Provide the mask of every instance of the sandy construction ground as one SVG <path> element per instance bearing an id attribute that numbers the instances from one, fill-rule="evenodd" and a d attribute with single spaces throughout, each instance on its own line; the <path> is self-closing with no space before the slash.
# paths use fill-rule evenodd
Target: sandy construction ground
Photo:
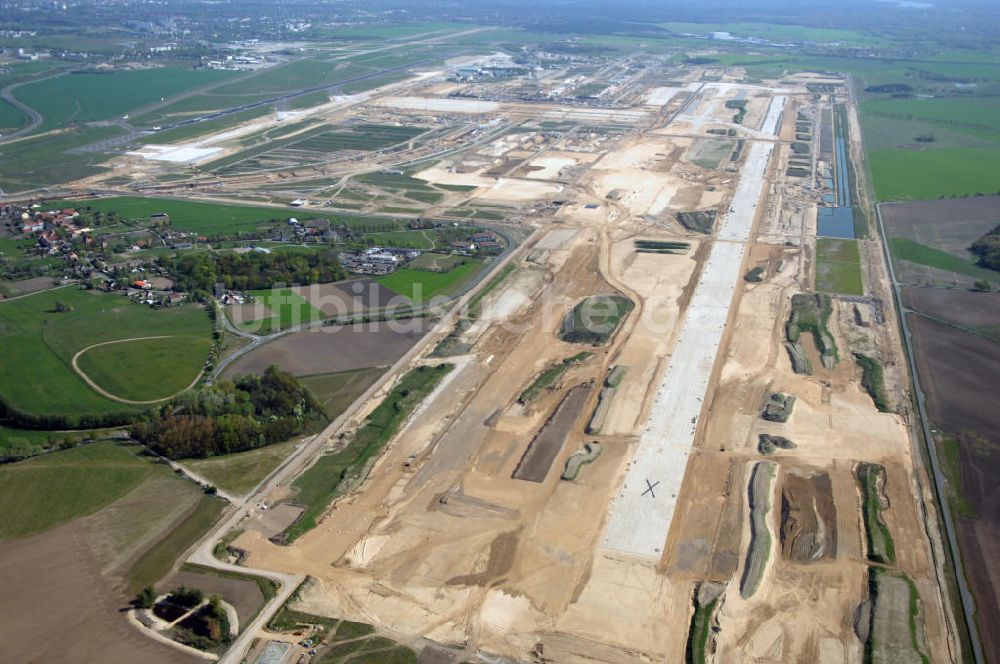
<path id="1" fill-rule="evenodd" d="M 475 192 L 475 197 L 484 199 L 516 202 L 537 200 L 558 195 L 563 191 L 562 186 L 541 182 L 517 180 L 509 178 L 500 178 L 489 188 Z"/>
<path id="2" fill-rule="evenodd" d="M 701 447 L 692 464 L 718 465 L 740 459 L 745 466 L 759 456 L 755 447 L 760 432 L 788 436 L 798 447 L 776 454 L 782 468 L 823 468 L 832 479 L 837 516 L 837 556 L 832 562 L 806 564 L 783 560 L 773 552 L 760 591 L 747 600 L 740 597 L 739 582 L 743 561 L 736 556 L 740 549 L 728 545 L 730 558 L 724 603 L 719 616 L 718 658 L 721 662 L 750 657 L 782 661 L 861 662 L 861 647 L 848 620 L 864 592 L 866 566 L 854 469 L 858 460 L 882 463 L 887 469 L 890 508 L 883 514 L 896 542 L 907 542 L 898 564 L 916 583 L 922 598 L 922 616 L 934 661 L 948 659 L 944 629 L 925 535 L 916 509 L 907 430 L 898 415 L 876 412 L 851 363 L 842 360 L 832 372 L 820 369 L 815 377 L 794 374 L 781 342 L 790 293 L 798 291 L 794 272 L 787 270 L 764 283 L 744 288 L 720 381 L 710 401 Z M 718 498 L 720 489 L 700 479 L 711 474 L 692 471 L 684 483 L 667 560 L 669 567 L 698 570 L 710 577 L 719 578 L 719 554 L 728 550 L 723 532 L 738 523 L 746 543 L 748 527 L 745 498 L 734 505 Z M 767 422 L 759 418 L 760 405 L 769 390 L 797 396 L 792 418 L 785 424 Z M 723 495 L 746 491 L 734 482 Z M 772 512 L 772 531 L 777 533 L 779 512 Z M 821 366 L 813 348 L 814 366 Z"/>
<path id="3" fill-rule="evenodd" d="M 606 435 L 632 435 L 639 424 L 639 416 L 646 408 L 649 388 L 665 367 L 663 363 L 674 343 L 684 299 L 689 296 L 694 284 L 690 282 L 697 267 L 697 249 L 686 255 L 639 254 L 635 252 L 630 238 L 615 244 L 612 254 L 613 268 L 630 287 L 643 298 L 644 306 L 632 332 L 624 342 L 615 363 L 626 366 L 628 370 L 615 395 L 602 431 Z"/>
<path id="4" fill-rule="evenodd" d="M 594 155 L 587 155 L 583 153 L 561 153 L 549 152 L 545 156 L 532 160 L 529 164 L 530 171 L 525 176 L 532 179 L 549 180 L 558 179 L 562 173 L 564 169 L 578 165 L 581 161 L 588 163 L 597 157 Z"/>
<path id="5" fill-rule="evenodd" d="M 413 176 L 437 184 L 471 186 L 490 186 L 495 183 L 495 179 L 486 177 L 472 173 L 460 173 L 441 164 L 439 164 L 420 171 Z"/>
<path id="6" fill-rule="evenodd" d="M 453 154 L 416 176 L 435 183 L 476 185 L 473 200 L 505 202 L 541 231 L 517 259 L 519 268 L 483 299 L 480 315 L 459 327 L 456 368 L 397 434 L 359 489 L 337 500 L 318 526 L 287 547 L 268 541 L 276 524 L 245 524 L 234 545 L 249 551 L 249 565 L 308 575 L 316 579 L 295 605 L 302 610 L 369 622 L 413 644 L 434 642 L 456 648 L 464 662 L 485 653 L 525 662 L 683 662 L 696 587 L 710 581 L 720 590 L 708 660 L 718 662 L 755 661 L 861 662 L 865 647 L 852 628 L 869 571 L 855 471 L 858 462 L 880 463 L 887 472 L 885 521 L 897 545 L 896 567 L 912 578 L 920 594 L 920 625 L 931 661 L 949 661 L 948 638 L 916 483 L 908 425 L 901 414 L 878 412 L 862 386 L 850 350 L 862 346 L 890 355 L 886 330 L 856 327 L 845 314 L 830 322 L 842 360 L 827 370 L 807 335 L 802 342 L 816 375 L 795 375 L 783 343 L 790 298 L 809 282 L 811 247 L 759 243 L 757 233 L 769 220 L 773 182 L 782 178 L 772 139 L 795 123 L 776 89 L 722 82 L 686 86 L 697 97 L 677 120 L 656 128 L 568 133 L 545 145 L 527 131 Z M 494 114 L 514 123 L 545 119 L 642 125 L 681 91 L 659 86 L 636 98 L 642 110 L 414 97 L 382 98 L 380 107 L 433 113 Z M 771 540 L 755 592 L 741 592 L 752 538 L 748 488 L 761 434 L 787 437 L 796 444 L 766 457 L 776 466 L 770 508 L 763 520 Z M 635 307 L 604 346 L 581 346 L 559 340 L 560 325 L 575 303 L 597 293 L 619 293 L 633 300 Z M 817 560 L 796 559 L 783 541 L 782 492 L 825 486 L 818 519 L 829 546 Z M 683 134 L 732 123 L 726 99 L 748 100 L 741 159 L 713 169 L 694 166 L 683 159 L 695 139 Z M 395 345 L 388 340 L 377 346 L 275 345 L 303 368 Z M 764 398 L 774 390 L 796 396 L 793 414 L 785 424 L 760 419 Z M 695 234 L 675 222 L 677 211 L 716 210 L 717 225 L 710 235 Z M 601 454 L 571 481 L 559 479 L 568 458 L 592 440 L 601 443 Z M 638 251 L 636 240 L 689 243 L 673 253 Z M 598 433 L 584 433 L 601 395 L 611 400 Z M 534 396 L 524 391 L 554 366 L 564 370 Z M 628 367 L 615 388 L 602 389 L 612 366 Z M 761 283 L 744 281 L 746 269 L 765 266 Z M 289 497 L 282 488 L 269 501 Z"/>
<path id="7" fill-rule="evenodd" d="M 661 611 L 683 600 L 688 589 L 660 579 L 652 563 L 636 569 L 603 555 L 596 569 L 594 555 L 606 508 L 630 445 L 609 441 L 598 462 L 587 466 L 577 483 L 557 479 L 567 457 L 582 445 L 583 414 L 569 430 L 553 465 L 540 484 L 511 478 L 529 439 L 540 430 L 559 402 L 560 387 L 525 408 L 513 402 L 540 370 L 580 350 L 555 340 L 555 332 L 567 308 L 582 295 L 611 289 L 599 275 L 596 239 L 590 231 L 578 237 L 551 237 L 554 248 L 572 242 L 571 257 L 554 270 L 556 276 L 526 312 L 492 328 L 477 345 L 477 359 L 455 374 L 448 392 L 466 396 L 434 403 L 408 425 L 360 492 L 338 504 L 321 526 L 288 548 L 278 547 L 249 531 L 235 543 L 251 551 L 251 563 L 307 570 L 324 583 L 305 604 L 328 613 L 362 611 L 364 617 L 404 633 L 417 633 L 449 643 L 465 644 L 473 633 L 477 647 L 520 659 L 542 638 L 547 652 L 564 653 L 568 662 L 585 655 L 599 659 L 621 648 L 664 655 L 683 641 L 683 625 L 673 635 L 659 630 Z M 593 358 L 565 373 L 559 383 L 567 388 L 605 375 L 609 351 L 599 349 Z M 636 575 L 634 592 L 619 592 L 617 607 L 606 603 L 608 588 Z M 628 629 L 609 618 L 625 608 L 643 612 Z M 415 471 L 403 469 L 401 461 L 414 453 L 421 460 Z M 663 597 L 651 605 L 648 600 L 650 585 L 660 587 Z M 590 633 L 586 642 L 564 635 Z M 562 528 L 569 519 L 576 527 Z"/>
<path id="8" fill-rule="evenodd" d="M 499 104 L 492 102 L 487 102 L 475 100 L 429 98 L 418 97 L 388 97 L 377 101 L 378 105 L 389 107 L 401 110 L 411 110 L 471 114 L 491 113 L 499 109 Z"/>
<path id="9" fill-rule="evenodd" d="M 670 102 L 675 96 L 683 90 L 683 88 L 675 87 L 657 87 L 649 90 L 647 94 L 645 103 L 650 106 L 663 106 Z"/>

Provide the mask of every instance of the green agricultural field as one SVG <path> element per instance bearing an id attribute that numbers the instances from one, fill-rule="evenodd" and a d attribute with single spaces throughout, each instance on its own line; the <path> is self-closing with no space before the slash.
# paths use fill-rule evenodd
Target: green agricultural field
<path id="1" fill-rule="evenodd" d="M 100 166 L 109 156 L 101 153 L 75 153 L 70 150 L 120 135 L 124 131 L 116 126 L 94 128 L 78 128 L 51 135 L 42 135 L 3 145 L 3 157 L 0 161 L 0 186 L 6 194 L 74 180 L 96 174 L 104 169 Z"/>
<path id="2" fill-rule="evenodd" d="M 27 297 L 0 303 L 0 339 L 8 351 L 0 367 L 0 393 L 9 405 L 28 415 L 68 419 L 51 424 L 76 426 L 81 418 L 134 412 L 136 408 L 106 399 L 91 389 L 71 367 L 71 360 L 77 352 L 95 344 L 122 339 L 160 335 L 204 339 L 211 338 L 213 326 L 205 310 L 192 304 L 159 310 L 131 302 L 120 296 L 66 287 L 38 293 Z M 174 356 L 151 358 L 142 371 L 151 376 L 186 375 L 189 383 L 200 371 L 205 358 L 184 357 L 192 363 L 184 368 Z M 104 357 L 108 364 L 98 372 L 102 376 L 115 373 L 117 359 L 113 355 Z M 55 312 L 57 301 L 67 305 L 73 310 L 60 313 Z"/>
<path id="3" fill-rule="evenodd" d="M 403 231 L 387 233 L 378 233 L 367 235 L 365 239 L 369 239 L 377 245 L 385 246 L 420 249 L 421 250 L 429 250 L 435 248 L 435 243 L 433 237 L 428 232 L 421 230 L 415 231 Z"/>
<path id="4" fill-rule="evenodd" d="M 5 515 L 0 521 L 0 540 L 23 537 L 49 528 L 74 518 L 94 512 L 123 496 L 154 472 L 157 467 L 151 460 L 138 457 L 134 450 L 110 443 L 96 443 L 10 464 L 0 466 L 0 511 Z"/>
<path id="5" fill-rule="evenodd" d="M 213 345 L 211 338 L 204 336 L 186 335 L 163 338 L 141 339 L 98 346 L 84 352 L 78 359 L 79 368 L 98 385 L 109 393 L 124 399 L 139 401 L 149 401 L 168 398 L 187 389 L 200 373 L 199 365 L 203 364 Z M 155 373 L 147 370 L 151 366 L 157 366 L 163 369 Z"/>
<path id="6" fill-rule="evenodd" d="M 300 382 L 307 387 L 321 407 L 327 418 L 332 421 L 339 416 L 384 373 L 384 369 L 380 367 L 362 369 L 301 377 Z"/>
<path id="7" fill-rule="evenodd" d="M 0 425 L 0 459 L 8 460 L 31 457 L 62 445 L 71 446 L 90 436 L 99 436 L 104 430 L 88 431 L 48 431 L 12 429 Z"/>
<path id="8" fill-rule="evenodd" d="M 911 239 L 902 237 L 892 237 L 889 242 L 891 255 L 894 261 L 906 261 L 964 275 L 970 277 L 989 280 L 996 277 L 995 272 L 979 267 L 948 252 L 922 244 Z"/>
<path id="9" fill-rule="evenodd" d="M 27 116 L 18 108 L 5 100 L 0 99 L 0 129 L 5 132 L 17 129 L 24 125 L 28 120 Z"/>
<path id="10" fill-rule="evenodd" d="M 289 289 L 272 289 L 249 291 L 256 299 L 270 310 L 271 316 L 256 321 L 244 323 L 241 327 L 249 331 L 266 333 L 284 328 L 317 320 L 324 318 L 322 312 L 311 305 L 305 298 Z"/>
<path id="11" fill-rule="evenodd" d="M 863 295 L 864 289 L 860 266 L 859 248 L 856 240 L 832 238 L 817 238 L 816 247 L 816 289 L 821 291 L 855 295 Z"/>
<path id="12" fill-rule="evenodd" d="M 870 151 L 904 149 L 911 152 L 915 145 L 935 150 L 974 147 L 989 148 L 996 145 L 991 141 L 968 132 L 963 132 L 949 125 L 915 120 L 908 120 L 867 113 L 863 113 L 861 117 L 866 149 Z M 921 143 L 915 139 L 931 135 L 934 140 L 929 143 Z"/>
<path id="13" fill-rule="evenodd" d="M 394 25 L 370 25 L 337 27 L 326 31 L 325 36 L 331 39 L 356 40 L 375 40 L 398 39 L 420 34 L 447 31 L 459 31 L 468 30 L 476 26 L 465 23 L 433 22 L 419 22 Z"/>
<path id="14" fill-rule="evenodd" d="M 371 73 L 371 68 L 350 64 L 339 60 L 329 60 L 318 58 L 295 60 L 295 61 L 269 68 L 216 88 L 211 92 L 222 95 L 263 94 L 275 94 L 329 84 L 335 84 L 341 81 Z"/>
<path id="15" fill-rule="evenodd" d="M 712 32 L 728 32 L 741 37 L 751 37 L 776 41 L 840 42 L 869 46 L 877 40 L 872 34 L 860 31 L 837 29 L 817 28 L 798 25 L 783 25 L 764 23 L 693 23 L 672 22 L 659 25 L 678 34 L 706 35 Z"/>
<path id="16" fill-rule="evenodd" d="M 1000 190 L 1000 148 L 970 148 L 966 149 L 931 149 L 923 151 L 903 150 L 872 150 L 867 154 L 877 198 L 881 201 L 900 200 L 925 200 L 953 196 L 973 195 L 979 192 L 994 193 Z"/>
<path id="17" fill-rule="evenodd" d="M 465 264 L 459 265 L 447 272 L 434 272 L 409 268 L 402 268 L 391 274 L 378 278 L 378 282 L 389 289 L 418 303 L 439 295 L 446 296 L 455 291 L 470 280 L 478 271 L 482 265 L 482 259 L 469 258 Z"/>
<path id="18" fill-rule="evenodd" d="M 230 205 L 184 200 L 130 197 L 114 197 L 94 200 L 70 200 L 52 201 L 46 206 L 59 207 L 74 207 L 88 215 L 98 211 L 106 215 L 113 212 L 122 218 L 140 222 L 147 221 L 152 214 L 164 212 L 170 216 L 170 224 L 173 229 L 191 231 L 207 235 L 230 234 L 256 230 L 259 225 L 286 220 L 301 213 L 292 208 L 277 208 Z"/>
<path id="19" fill-rule="evenodd" d="M 893 120 L 916 121 L 930 124 L 994 141 L 1000 140 L 1000 101 L 994 97 L 975 97 L 969 98 L 917 99 L 881 99 L 862 103 L 861 108 L 863 114 L 885 117 Z"/>
<path id="20" fill-rule="evenodd" d="M 107 73 L 71 73 L 26 85 L 15 90 L 15 96 L 21 101 L 42 113 L 45 118 L 39 131 L 61 127 L 70 122 L 84 122 L 113 119 L 143 106 L 197 87 L 222 80 L 233 75 L 230 71 L 194 70 L 173 67 Z"/>
<path id="21" fill-rule="evenodd" d="M 930 62 L 920 61 L 914 64 L 914 68 L 932 77 L 942 77 L 984 83 L 1000 81 L 1000 63 L 992 62 Z"/>
<path id="22" fill-rule="evenodd" d="M 299 441 L 293 440 L 282 443 L 278 443 L 247 451 L 203 459 L 190 459 L 182 462 L 183 466 L 200 475 L 217 487 L 238 496 L 246 494 L 277 467 L 295 448 Z"/>

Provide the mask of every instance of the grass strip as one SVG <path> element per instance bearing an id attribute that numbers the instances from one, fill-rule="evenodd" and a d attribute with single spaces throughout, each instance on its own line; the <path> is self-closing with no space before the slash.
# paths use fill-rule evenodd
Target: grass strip
<path id="1" fill-rule="evenodd" d="M 685 660 L 687 664 L 704 664 L 706 660 L 706 651 L 712 616 L 719 599 L 714 599 L 706 605 L 702 605 L 696 602 L 696 607 L 690 625 Z"/>
<path id="2" fill-rule="evenodd" d="M 855 359 L 862 370 L 862 384 L 871 397 L 877 409 L 881 412 L 889 412 L 889 403 L 884 384 L 884 374 L 882 365 L 875 359 L 856 352 Z"/>
<path id="3" fill-rule="evenodd" d="M 550 367 L 537 376 L 535 380 L 522 392 L 518 399 L 519 403 L 526 404 L 535 399 L 540 395 L 543 390 L 554 384 L 559 377 L 572 365 L 583 361 L 590 357 L 592 353 L 586 352 L 582 352 L 565 359 L 561 362 Z"/>
<path id="4" fill-rule="evenodd" d="M 961 465 L 961 443 L 954 436 L 946 436 L 939 440 L 939 456 L 947 481 L 948 497 L 953 510 L 963 518 L 974 519 L 978 516 L 978 511 L 975 503 L 966 492 Z"/>
<path id="5" fill-rule="evenodd" d="M 885 479 L 885 470 L 881 465 L 865 463 L 858 466 L 858 476 L 861 488 L 863 515 L 869 560 L 885 564 L 895 564 L 895 557 L 894 543 L 888 528 L 881 518 L 881 501 L 879 483 Z"/>

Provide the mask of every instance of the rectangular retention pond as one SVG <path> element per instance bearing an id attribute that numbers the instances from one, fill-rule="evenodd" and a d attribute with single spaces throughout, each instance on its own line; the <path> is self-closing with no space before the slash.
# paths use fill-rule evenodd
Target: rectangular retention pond
<path id="1" fill-rule="evenodd" d="M 856 237 L 855 233 L 853 207 L 822 207 L 818 208 L 817 236 L 826 237 L 852 239 Z"/>

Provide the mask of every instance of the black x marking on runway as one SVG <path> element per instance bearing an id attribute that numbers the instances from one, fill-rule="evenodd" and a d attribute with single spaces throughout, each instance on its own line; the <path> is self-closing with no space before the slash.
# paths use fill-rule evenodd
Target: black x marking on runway
<path id="1" fill-rule="evenodd" d="M 655 498 L 655 494 L 654 489 L 660 482 L 659 480 L 654 483 L 649 483 L 651 482 L 646 478 L 647 489 L 644 490 L 641 495 L 646 495 L 648 492 L 652 498 Z"/>

